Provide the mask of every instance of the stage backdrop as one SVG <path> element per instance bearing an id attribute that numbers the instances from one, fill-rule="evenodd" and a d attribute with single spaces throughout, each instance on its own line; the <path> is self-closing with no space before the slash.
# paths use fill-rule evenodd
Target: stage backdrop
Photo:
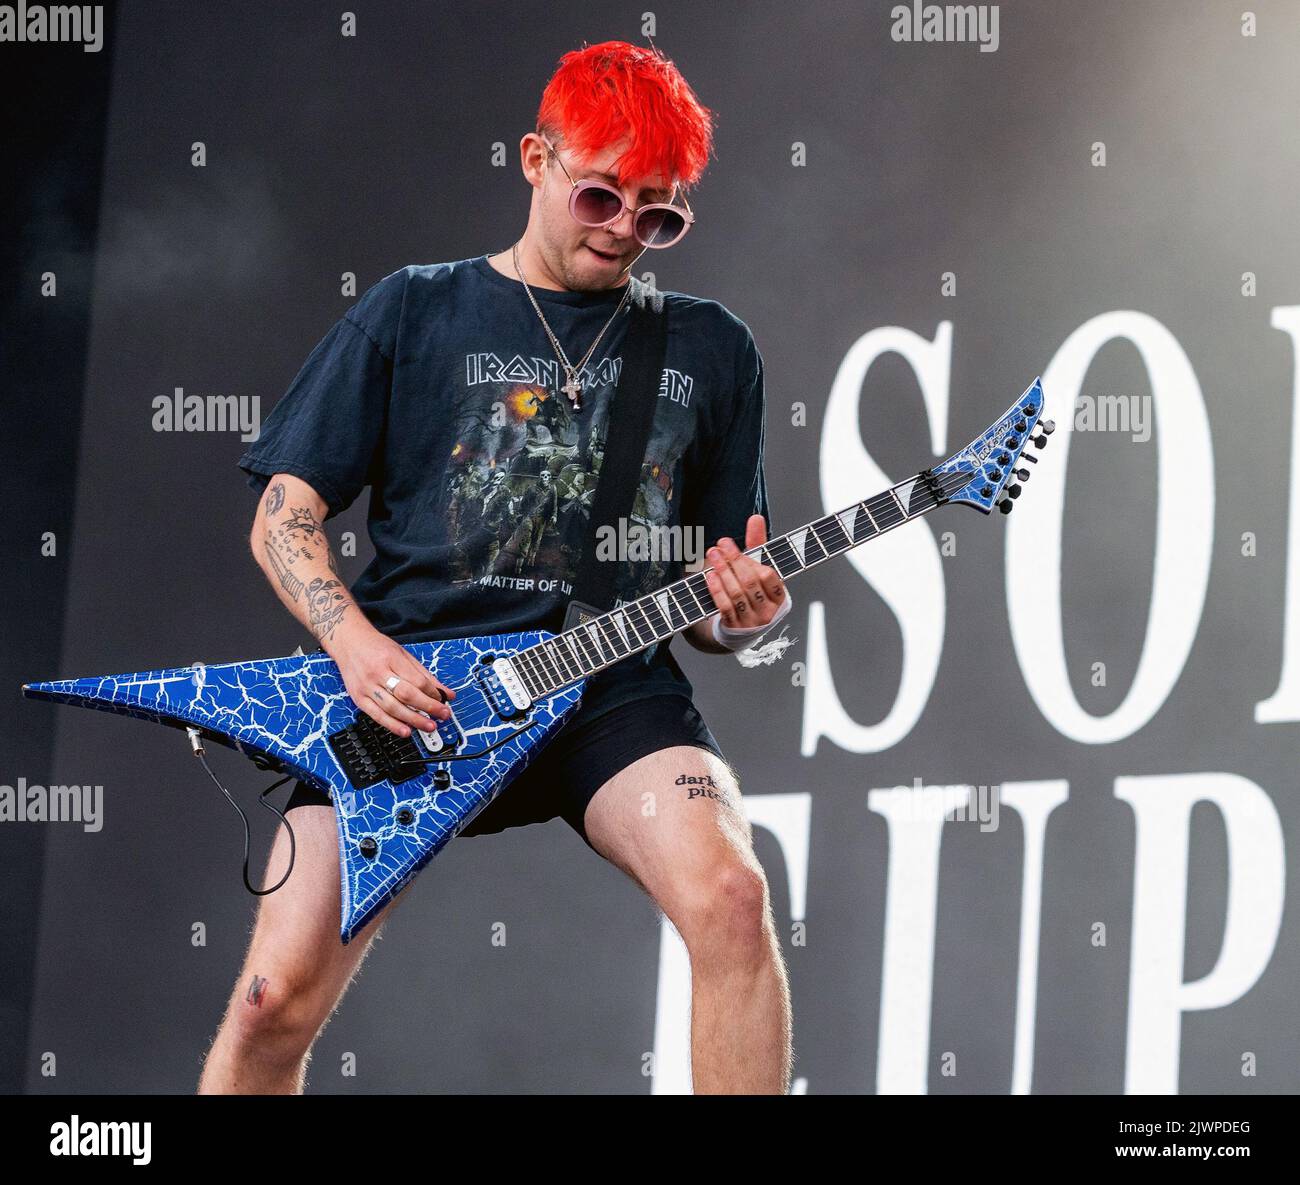
<path id="1" fill-rule="evenodd" d="M 522 230 L 528 194 L 515 149 L 560 53 L 581 43 L 652 33 L 718 115 L 717 155 L 693 201 L 700 225 L 683 247 L 641 260 L 659 286 L 719 300 L 751 327 L 767 365 L 767 470 L 774 526 L 783 531 L 874 492 L 963 445 L 1041 373 L 1057 432 L 1009 520 L 952 507 L 791 582 L 797 601 L 781 661 L 752 669 L 678 645 L 704 715 L 739 770 L 792 980 L 798 1092 L 1280 1092 L 1300 1089 L 1294 853 L 1300 840 L 1295 754 L 1300 708 L 1300 253 L 1295 232 L 1300 35 L 1293 3 L 1106 2 L 973 6 L 971 23 L 885 3 L 387 4 L 361 0 L 346 14 L 324 5 L 129 3 L 113 15 L 113 66 L 84 404 L 75 456 L 20 422 L 28 449 L 77 474 L 70 530 L 42 557 L 43 534 L 66 506 L 33 507 L 13 570 L 61 563 L 67 579 L 62 637 L 23 678 L 83 675 L 284 654 L 308 638 L 282 610 L 246 550 L 255 499 L 236 469 L 241 431 L 159 431 L 154 402 L 175 393 L 236 397 L 265 418 L 314 344 L 365 287 L 397 268 L 504 249 Z M 558 822 L 453 844 L 417 880 L 316 1048 L 310 1091 L 667 1092 L 687 1087 L 688 971 L 681 945 L 638 889 Z M 239 823 L 189 754 L 183 735 L 108 715 L 10 700 L 23 729 L 55 738 L 46 766 L 3 769 L 3 782 L 102 786 L 102 827 L 23 823 L 45 856 L 24 1077 L 28 1091 L 190 1091 L 234 981 L 256 906 L 239 884 Z M 267 777 L 225 750 L 213 760 L 256 817 L 259 863 L 272 829 L 252 800 Z M 369 561 L 364 498 L 331 526 L 357 538 L 349 580 Z"/>

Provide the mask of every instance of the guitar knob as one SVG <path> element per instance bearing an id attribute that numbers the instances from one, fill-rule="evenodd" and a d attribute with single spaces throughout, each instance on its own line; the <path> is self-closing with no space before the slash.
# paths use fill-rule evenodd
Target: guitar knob
<path id="1" fill-rule="evenodd" d="M 448 770 L 439 768 L 433 773 L 433 781 L 435 786 L 440 790 L 445 790 L 451 785 L 451 776 Z"/>

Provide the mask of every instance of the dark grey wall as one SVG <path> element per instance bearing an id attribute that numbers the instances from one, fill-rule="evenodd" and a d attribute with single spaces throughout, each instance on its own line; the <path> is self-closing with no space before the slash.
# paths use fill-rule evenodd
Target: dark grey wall
<path id="1" fill-rule="evenodd" d="M 34 666 L 44 666 L 60 653 L 69 570 L 77 450 L 86 364 L 113 40 L 110 35 L 99 52 L 89 55 L 65 44 L 8 46 L 0 86 L 4 110 L 15 113 L 4 129 L 5 178 L 0 190 L 0 377 L 0 412 L 7 429 L 0 437 L 0 467 L 5 475 L 5 511 L 0 527 L 0 619 L 6 623 L 0 654 L 0 767 L 6 784 L 23 772 L 49 769 L 58 713 L 19 703 L 16 689 Z M 0 1093 L 21 1091 L 27 1072 L 27 1047 L 34 992 L 45 836 L 37 827 L 11 823 L 0 828 L 0 951 Z M 49 271 L 57 275 L 57 295 L 43 295 L 41 276 Z M 42 554 L 42 538 L 48 531 L 56 542 L 51 554 Z M 39 118 L 19 118 L 19 112 L 39 113 Z"/>
<path id="2" fill-rule="evenodd" d="M 1293 720 L 1256 724 L 1256 705 L 1277 691 L 1283 643 L 1295 358 L 1272 310 L 1300 305 L 1295 5 L 1258 0 L 1258 36 L 1242 37 L 1240 4 L 1172 2 L 1000 4 L 999 49 L 891 41 L 890 4 L 656 4 L 656 38 L 719 116 L 717 157 L 693 202 L 701 223 L 685 246 L 655 259 L 659 286 L 719 299 L 751 326 L 766 360 L 773 521 L 785 530 L 822 513 L 823 465 L 850 463 L 845 440 L 823 441 L 829 394 L 850 347 L 873 328 L 899 326 L 928 341 L 951 322 L 948 452 L 982 429 L 1087 321 L 1118 309 L 1153 317 L 1182 346 L 1197 382 L 1171 378 L 1154 438 L 1069 431 L 1074 390 L 1047 391 L 1060 431 L 1041 468 L 1069 460 L 1059 559 L 1065 664 L 1080 709 L 1099 718 L 1122 708 L 1148 634 L 1162 446 L 1192 465 L 1182 434 L 1203 401 L 1214 454 L 1209 583 L 1188 658 L 1148 723 L 1113 741 L 1074 740 L 1022 671 L 1008 609 L 1007 524 L 952 507 L 917 529 L 956 532 L 957 555 L 942 559 L 942 658 L 920 717 L 894 744 L 860 753 L 824 738 L 806 755 L 811 683 L 828 674 L 809 642 L 823 632 L 841 708 L 864 726 L 886 718 L 899 690 L 905 638 L 888 602 L 845 560 L 802 578 L 786 661 L 754 670 L 683 650 L 703 714 L 743 774 L 747 796 L 807 795 L 806 944 L 788 941 L 801 1089 L 816 1093 L 876 1090 L 1280 1092 L 1300 1089 L 1294 986 L 1300 965 L 1294 916 L 1228 950 L 1217 973 L 1243 982 L 1211 1007 L 1170 990 L 1153 943 L 1135 940 L 1135 898 L 1149 923 L 1185 916 L 1185 983 L 1217 969 L 1231 892 L 1247 916 L 1268 919 L 1295 884 L 1249 875 L 1298 842 Z M 264 415 L 341 309 L 340 273 L 368 283 L 407 263 L 456 259 L 508 246 L 524 225 L 527 190 L 515 167 L 492 167 L 493 143 L 517 144 L 559 54 L 585 40 L 638 39 L 643 5 L 360 4 L 356 39 L 340 38 L 337 12 L 308 6 L 127 4 L 117 20 L 93 313 L 74 501 L 32 508 L 9 562 L 26 571 L 47 519 L 72 510 L 64 628 L 24 679 L 284 654 L 302 639 L 245 554 L 253 498 L 236 469 L 237 435 L 153 432 L 151 399 L 173 391 L 262 397 Z M 559 823 L 454 844 L 421 876 L 318 1046 L 309 1089 L 319 1091 L 649 1091 L 641 1060 L 655 1045 L 661 929 L 649 902 Z M 32 728 L 54 729 L 49 764 L 5 760 L 2 780 L 103 784 L 105 829 L 26 825 L 46 856 L 24 1081 L 29 1091 L 190 1091 L 242 956 L 255 905 L 239 885 L 236 823 L 176 735 L 111 716 L 22 705 Z M 1041 925 L 1023 929 L 1025 816 L 1004 802 L 997 831 L 949 822 L 939 856 L 932 959 L 906 969 L 901 955 L 916 918 L 886 942 L 891 893 L 923 893 L 903 839 L 867 794 L 919 780 L 927 786 L 1065 780 L 1069 793 L 1043 829 Z M 862 448 L 894 479 L 935 459 L 916 375 L 890 354 L 871 367 L 855 407 Z M 1178 887 L 1174 784 L 1141 783 L 1150 825 L 1117 793 L 1116 778 L 1231 773 L 1259 787 L 1234 826 L 1208 801 L 1190 811 L 1187 894 Z M 1021 536 L 1026 661 L 1051 661 L 1047 568 Z M 1079 393 L 1148 395 L 1154 383 L 1131 343 L 1100 349 Z M 790 936 L 802 845 L 757 828 L 780 932 Z M 1165 529 L 1173 576 L 1194 594 L 1195 518 L 1174 513 Z M 917 1024 L 882 1011 L 882 980 L 900 985 L 895 1003 L 934 994 Z M 1182 1008 L 1172 1059 L 1154 1048 L 1150 1017 Z M 1032 1076 L 1013 1074 L 1017 1003 L 1037 987 L 1019 1044 Z M 362 535 L 350 577 L 367 562 L 363 499 L 337 525 Z M 250 797 L 263 776 L 221 754 L 221 770 Z M 1022 516 L 1053 505 L 1046 473 L 1027 486 Z M 36 422 L 17 425 L 36 451 L 50 448 Z M 1017 963 L 1030 939 L 1039 946 L 1018 987 Z M 343 1052 L 358 1054 L 358 1077 L 339 1075 Z M 506 949 L 489 942 L 496 921 L 510 926 Z M 202 140 L 208 166 L 191 167 L 190 144 Z M 1242 296 L 1242 273 L 1257 273 L 1258 295 Z"/>

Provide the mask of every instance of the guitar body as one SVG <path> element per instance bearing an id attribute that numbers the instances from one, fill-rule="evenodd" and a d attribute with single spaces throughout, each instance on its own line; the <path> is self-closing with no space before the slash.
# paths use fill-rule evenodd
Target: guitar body
<path id="1" fill-rule="evenodd" d="M 579 707 L 585 679 L 535 701 L 519 717 L 503 718 L 485 681 L 491 669 L 484 656 L 502 657 L 555 636 L 544 630 L 406 645 L 408 652 L 457 695 L 453 703 L 454 735 L 415 733 L 409 741 L 384 732 L 356 710 L 333 660 L 325 653 L 37 683 L 23 687 L 27 696 L 99 709 L 199 731 L 203 739 L 233 747 L 264 767 L 282 770 L 327 793 L 334 801 L 339 843 L 342 902 L 341 939 L 345 944 L 526 767 L 532 758 Z M 381 760 L 369 763 L 357 740 L 369 743 Z"/>

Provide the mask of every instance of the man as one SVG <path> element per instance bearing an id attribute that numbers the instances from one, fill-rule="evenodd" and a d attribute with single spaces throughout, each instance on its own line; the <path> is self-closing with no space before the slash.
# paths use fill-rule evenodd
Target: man
<path id="1" fill-rule="evenodd" d="M 374 285 L 319 344 L 240 465 L 262 494 L 251 535 L 253 553 L 283 602 L 333 657 L 358 708 L 399 735 L 455 709 L 454 696 L 401 647 L 403 642 L 557 626 L 572 588 L 608 427 L 630 303 L 652 295 L 629 271 L 646 247 L 672 245 L 694 219 L 677 194 L 699 179 L 712 147 L 711 117 L 672 64 L 656 52 L 611 41 L 566 55 L 544 93 L 536 130 L 520 140 L 522 172 L 533 189 L 527 227 L 514 249 L 453 263 L 405 268 Z M 593 677 L 577 714 L 526 770 L 461 833 L 479 835 L 561 816 L 600 854 L 641 885 L 680 932 L 690 955 L 693 982 L 692 1067 L 696 1092 L 787 1092 L 791 1035 L 788 987 L 763 871 L 755 857 L 735 775 L 693 703 L 691 686 L 664 642 Z M 639 596 L 681 576 L 687 558 L 704 565 L 717 612 L 685 635 L 698 650 L 725 654 L 748 645 L 788 612 L 790 597 L 777 573 L 741 553 L 767 540 L 762 362 L 747 327 L 717 302 L 663 293 L 670 337 L 631 525 L 694 528 L 715 545 L 704 555 L 624 560 L 616 582 L 619 600 Z M 335 823 L 329 798 L 300 783 L 291 800 L 297 837 L 296 871 L 283 888 L 263 898 L 246 963 L 204 1068 L 200 1091 L 300 1092 L 310 1049 L 393 906 L 345 948 L 337 939 L 339 876 Z M 322 523 L 347 507 L 368 484 L 375 558 L 349 594 L 339 577 Z M 278 876 L 289 855 L 282 832 L 269 861 Z"/>

